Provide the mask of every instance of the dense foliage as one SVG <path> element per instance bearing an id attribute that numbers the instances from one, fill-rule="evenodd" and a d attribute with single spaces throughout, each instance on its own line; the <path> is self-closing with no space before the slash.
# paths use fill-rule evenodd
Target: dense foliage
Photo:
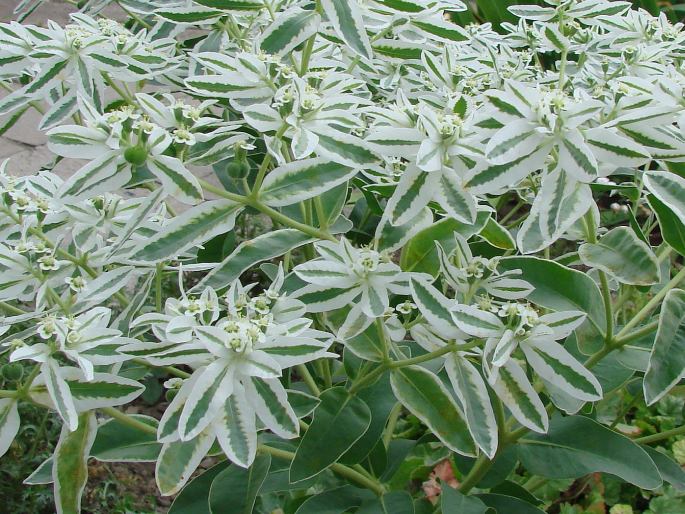
<path id="1" fill-rule="evenodd" d="M 669 456 L 647 445 L 685 432 L 682 424 L 639 438 L 624 422 L 633 405 L 665 399 L 685 374 L 685 267 L 685 45 L 682 26 L 621 1 L 567 0 L 508 7 L 518 23 L 455 24 L 466 6 L 455 0 L 202 0 L 125 1 L 126 24 L 97 16 L 106 2 L 91 2 L 66 25 L 0 24 L 0 74 L 8 93 L 0 102 L 5 131 L 29 109 L 39 110 L 55 163 L 20 177 L 0 172 L 0 300 L 5 389 L 0 390 L 0 454 L 8 450 L 21 426 L 20 411 L 28 403 L 56 411 L 63 424 L 55 452 L 26 479 L 27 484 L 53 483 L 57 512 L 79 513 L 89 460 L 156 463 L 157 486 L 164 496 L 179 493 L 171 513 L 229 512 L 431 513 L 542 512 L 533 492 L 551 479 L 574 479 L 604 472 L 648 492 L 666 484 L 685 490 L 685 473 Z M 167 403 L 161 419 L 120 410 L 147 391 L 143 379 L 151 368 L 165 377 Z M 434 490 L 415 488 L 420 453 L 431 466 L 445 460 L 450 470 Z M 62 159 L 81 160 L 81 168 L 65 177 L 57 166 Z M 208 454 L 219 463 L 189 482 Z M 510 479 L 513 472 L 529 478 L 524 487 Z"/>

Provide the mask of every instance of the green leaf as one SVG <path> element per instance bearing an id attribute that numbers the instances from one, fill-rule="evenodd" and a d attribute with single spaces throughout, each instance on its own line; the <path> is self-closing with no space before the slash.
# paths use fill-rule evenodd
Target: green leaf
<path id="1" fill-rule="evenodd" d="M 288 13 L 283 13 L 274 20 L 263 33 L 260 40 L 260 47 L 264 52 L 275 55 L 283 55 L 293 50 L 300 44 L 317 32 L 321 19 L 320 15 L 314 11 L 296 10 Z"/>
<path id="2" fill-rule="evenodd" d="M 368 407 L 360 397 L 350 395 L 343 387 L 335 387 L 324 392 L 320 397 L 321 402 L 314 412 L 312 423 L 302 439 L 290 468 L 290 477 L 291 483 L 301 481 L 316 475 L 334 463 L 358 440 L 362 437 L 369 427 L 371 420 L 371 413 Z"/>
<path id="3" fill-rule="evenodd" d="M 494 247 L 505 250 L 516 250 L 516 244 L 514 239 L 507 229 L 505 228 L 492 218 L 489 218 L 486 224 L 480 232 L 479 235 Z"/>
<path id="4" fill-rule="evenodd" d="M 187 484 L 176 497 L 169 510 L 168 514 L 211 514 L 209 507 L 209 496 L 211 484 L 218 474 L 228 467 L 228 462 L 224 461 L 213 466 Z"/>
<path id="5" fill-rule="evenodd" d="M 260 200 L 270 206 L 277 207 L 294 204 L 306 199 L 312 198 L 336 187 L 356 175 L 357 170 L 336 162 L 321 158 L 311 158 L 285 164 L 271 171 L 266 177 L 260 190 Z"/>
<path id="6" fill-rule="evenodd" d="M 142 243 L 129 259 L 137 261 L 157 262 L 172 258 L 176 258 L 182 253 L 190 248 L 208 240 L 215 236 L 232 230 L 235 222 L 235 218 L 241 206 L 228 200 L 219 200 L 215 201 L 208 201 L 188 210 L 176 217 L 156 234 Z"/>
<path id="7" fill-rule="evenodd" d="M 447 390 L 438 377 L 426 369 L 416 366 L 409 366 L 391 370 L 391 384 L 396 397 L 404 406 L 430 428 L 433 433 L 450 449 L 462 455 L 473 456 L 476 452 L 475 446 L 470 436 L 467 426 L 460 413 L 456 404 Z"/>
<path id="8" fill-rule="evenodd" d="M 440 503 L 442 514 L 486 514 L 488 508 L 479 498 L 472 496 L 467 496 L 448 486 L 443 481 L 441 488 Z"/>
<path id="9" fill-rule="evenodd" d="M 366 403 L 371 413 L 371 421 L 369 427 L 362 437 L 356 441 L 344 455 L 340 458 L 340 462 L 344 464 L 353 465 L 360 462 L 369 455 L 377 444 L 383 444 L 380 442 L 382 434 L 391 411 L 397 403 L 391 387 L 388 373 L 384 373 L 382 377 L 369 387 L 367 387 L 357 393 L 360 398 Z M 345 342 L 347 347 L 348 341 Z"/>
<path id="10" fill-rule="evenodd" d="M 645 400 L 649 406 L 661 398 L 685 376 L 685 291 L 678 289 L 672 289 L 666 295 L 661 308 L 656 336 L 650 356 L 647 370 L 644 377 L 644 388 Z"/>
<path id="11" fill-rule="evenodd" d="M 371 46 L 366 31 L 359 4 L 345 0 L 321 0 L 321 4 L 326 15 L 332 24 L 337 33 L 353 51 L 369 60 L 372 56 Z"/>
<path id="12" fill-rule="evenodd" d="M 576 478 L 590 473 L 599 472 L 610 473 L 643 489 L 654 490 L 663 483 L 656 467 L 645 451 L 626 437 L 615 432 L 586 417 L 578 416 L 562 417 L 558 416 L 552 419 L 548 433 L 527 436 L 519 440 L 518 451 L 520 460 L 530 473 L 551 478 Z"/>
<path id="13" fill-rule="evenodd" d="M 499 513 L 533 514 L 544 514 L 544 511 L 533 505 L 519 498 L 505 495 L 488 493 L 489 494 L 480 494 L 476 496 L 488 507 L 494 509 Z"/>
<path id="14" fill-rule="evenodd" d="M 641 445 L 641 448 L 647 452 L 659 471 L 660 475 L 664 481 L 669 483 L 679 492 L 685 491 L 685 470 L 669 456 L 656 449 L 646 445 Z"/>
<path id="15" fill-rule="evenodd" d="M 293 249 L 313 241 L 315 239 L 295 229 L 282 229 L 266 233 L 242 243 L 225 259 L 211 270 L 192 290 L 200 291 L 207 287 L 211 287 L 218 290 L 227 286 L 237 279 L 245 271 L 260 262 L 280 256 Z"/>
<path id="16" fill-rule="evenodd" d="M 603 329 L 606 325 L 605 313 L 601 294 L 597 285 L 590 277 L 583 273 L 564 266 L 558 263 L 534 257 L 504 257 L 500 262 L 499 271 L 518 269 L 522 270 L 521 278 L 531 284 L 535 289 L 526 297 L 531 301 L 543 307 L 557 311 L 572 310 L 577 310 L 587 313 L 589 318 L 599 327 Z"/>
<path id="17" fill-rule="evenodd" d="M 78 415 L 78 426 L 75 431 L 70 431 L 68 425 L 63 425 L 59 440 L 55 449 L 53 471 L 55 505 L 57 514 L 81 514 L 81 496 L 88 479 L 88 471 L 87 462 L 92 444 L 95 438 L 97 427 L 97 423 L 93 411 Z"/>
<path id="18" fill-rule="evenodd" d="M 478 211 L 476 222 L 472 225 L 467 225 L 450 218 L 446 218 L 419 232 L 408 242 L 402 250 L 400 261 L 400 265 L 404 271 L 426 272 L 436 277 L 440 269 L 438 253 L 435 243 L 439 242 L 448 254 L 455 246 L 454 232 L 457 232 L 467 239 L 478 232 L 483 228 L 490 216 L 490 211 Z"/>
<path id="19" fill-rule="evenodd" d="M 681 255 L 685 256 L 685 222 L 678 215 L 655 196 L 650 194 L 646 196 L 649 204 L 657 217 L 662 238 L 670 246 Z"/>
<path id="20" fill-rule="evenodd" d="M 598 243 L 586 243 L 580 246 L 578 253 L 584 264 L 604 271 L 622 283 L 633 285 L 650 285 L 660 281 L 660 271 L 657 259 L 650 247 L 641 240 L 631 228 L 622 226 L 612 229 L 600 239 Z"/>
<path id="21" fill-rule="evenodd" d="M 391 491 L 376 499 L 370 502 L 365 502 L 355 514 L 414 514 L 415 512 L 413 501 L 411 495 L 405 491 Z"/>
<path id="22" fill-rule="evenodd" d="M 349 350 L 362 359 L 374 362 L 381 362 L 384 357 L 384 349 L 379 337 L 376 325 L 370 325 L 361 333 L 345 340 L 345 348 Z"/>
<path id="23" fill-rule="evenodd" d="M 97 434 L 89 455 L 99 460 L 107 462 L 156 462 L 162 445 L 157 442 L 156 435 L 144 432 L 123 423 L 116 419 L 111 418 L 100 425 L 97 430 Z M 136 420 L 156 428 L 157 420 L 151 417 L 143 415 L 130 415 Z"/>
<path id="24" fill-rule="evenodd" d="M 256 457 L 254 462 L 250 468 L 246 469 L 233 465 L 220 472 L 212 482 L 209 495 L 209 506 L 211 514 L 222 514 L 228 512 L 239 514 L 252 514 L 255 502 L 260 489 L 269 471 L 271 464 L 271 455 L 265 454 Z"/>
<path id="25" fill-rule="evenodd" d="M 360 505 L 364 499 L 368 498 L 372 493 L 349 485 L 345 485 L 313 496 L 307 499 L 295 512 L 295 514 L 342 514 L 347 512 L 351 509 Z"/>

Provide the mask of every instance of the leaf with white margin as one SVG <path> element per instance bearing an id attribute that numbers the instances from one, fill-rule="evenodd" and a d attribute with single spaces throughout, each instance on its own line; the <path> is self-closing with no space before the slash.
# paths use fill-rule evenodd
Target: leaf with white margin
<path id="1" fill-rule="evenodd" d="M 18 402 L 13 398 L 4 398 L 0 400 L 0 457 L 6 453 L 18 431 L 20 426 L 20 419 L 18 411 Z"/>
<path id="2" fill-rule="evenodd" d="M 92 380 L 87 380 L 80 368 L 70 367 L 63 367 L 58 369 L 59 378 L 56 382 L 60 386 L 62 382 L 67 389 L 63 391 L 64 397 L 57 399 L 62 404 L 71 402 L 76 413 L 103 407 L 123 405 L 132 401 L 144 391 L 145 387 L 137 381 L 109 373 L 94 373 Z M 68 408 L 55 403 L 55 397 L 51 389 L 50 380 L 53 379 L 44 373 L 35 380 L 30 391 L 31 398 L 35 402 L 53 407 L 61 413 L 60 409 Z M 49 358 L 44 366 L 51 362 Z"/>
<path id="3" fill-rule="evenodd" d="M 514 360 L 509 360 L 502 367 L 496 368 L 495 374 L 488 379 L 490 385 L 500 399 L 520 424 L 536 432 L 545 433 L 549 425 L 549 419 L 545 408 L 521 367 Z"/>
<path id="4" fill-rule="evenodd" d="M 224 14 L 220 11 L 198 6 L 192 6 L 190 7 L 172 7 L 156 9 L 154 14 L 170 22 L 181 24 L 185 23 L 189 24 L 208 23 L 214 23 Z"/>
<path id="5" fill-rule="evenodd" d="M 650 170 L 644 173 L 644 183 L 648 190 L 663 203 L 678 215 L 681 220 L 685 219 L 685 179 L 671 172 Z"/>
<path id="6" fill-rule="evenodd" d="M 370 133 L 365 139 L 370 148 L 380 154 L 389 157 L 394 157 L 410 159 L 416 156 L 422 140 L 423 136 L 419 130 L 415 128 L 387 126 L 379 126 L 371 129 Z"/>
<path id="7" fill-rule="evenodd" d="M 544 37 L 557 52 L 562 52 L 567 51 L 570 45 L 570 41 L 560 32 L 558 28 L 551 24 L 546 24 L 543 31 Z"/>
<path id="8" fill-rule="evenodd" d="M 504 164 L 509 163 L 529 154 L 531 148 L 535 148 L 539 146 L 543 139 L 542 135 L 536 130 L 536 126 L 526 119 L 512 121 L 500 129 L 488 141 L 485 151 L 487 158 L 494 164 Z"/>
<path id="9" fill-rule="evenodd" d="M 463 223 L 471 225 L 476 222 L 477 208 L 476 200 L 472 194 L 464 188 L 458 176 L 450 170 L 442 172 L 439 180 L 437 184 L 437 190 L 435 193 L 435 201 L 445 210 L 447 215 Z"/>
<path id="10" fill-rule="evenodd" d="M 243 207 L 239 204 L 228 200 L 206 201 L 186 211 L 174 218 L 155 235 L 141 243 L 137 250 L 130 256 L 130 260 L 136 261 L 157 262 L 178 257 L 181 253 L 210 239 L 215 236 L 232 230 L 238 211 Z"/>
<path id="11" fill-rule="evenodd" d="M 43 378 L 49 395 L 56 410 L 65 423 L 65 427 L 72 431 L 78 429 L 78 416 L 72 395 L 68 385 L 61 373 L 58 363 L 53 358 L 48 358 L 41 366 L 41 378 Z"/>
<path id="12" fill-rule="evenodd" d="M 192 290 L 201 291 L 207 286 L 218 290 L 229 285 L 245 271 L 256 264 L 282 255 L 289 251 L 316 240 L 296 229 L 281 229 L 269 232 L 242 243 L 225 259 L 211 270 Z"/>
<path id="13" fill-rule="evenodd" d="M 299 436 L 299 421 L 294 411 L 288 402 L 287 393 L 279 379 L 263 379 L 255 377 L 243 381 L 247 402 L 254 410 L 265 426 L 277 435 L 285 439 L 291 439 Z"/>
<path id="14" fill-rule="evenodd" d="M 452 317 L 456 325 L 463 331 L 470 335 L 483 338 L 494 337 L 498 337 L 503 333 L 504 325 L 498 316 L 490 312 L 484 311 L 475 306 L 458 304 L 452 307 Z"/>
<path id="15" fill-rule="evenodd" d="M 195 205 L 203 200 L 203 195 L 201 187 L 197 179 L 183 164 L 179 159 L 164 155 L 160 155 L 148 160 L 146 164 L 149 170 L 155 177 L 159 179 L 167 195 L 172 196 L 181 202 L 191 205 Z"/>
<path id="16" fill-rule="evenodd" d="M 422 31 L 430 35 L 430 39 L 436 41 L 442 41 L 447 43 L 468 41 L 469 35 L 465 30 L 455 23 L 446 21 L 439 15 L 428 18 L 416 18 L 411 20 L 411 24 L 418 28 Z"/>
<path id="17" fill-rule="evenodd" d="M 378 242 L 378 249 L 387 251 L 391 253 L 404 247 L 409 240 L 420 231 L 432 225 L 433 221 L 433 211 L 427 207 L 419 210 L 417 214 L 405 223 L 394 227 L 386 217 L 383 218 L 377 227 L 375 234 L 375 238 Z M 387 214 L 387 205 L 385 212 Z"/>
<path id="18" fill-rule="evenodd" d="M 410 284 L 412 296 L 421 313 L 431 326 L 434 329 L 443 336 L 449 339 L 454 338 L 459 336 L 461 332 L 455 325 L 452 314 L 452 310 L 455 302 L 448 299 L 439 291 L 425 280 L 418 280 L 411 277 Z"/>
<path id="19" fill-rule="evenodd" d="M 269 54 L 282 56 L 290 52 L 307 39 L 317 33 L 321 20 L 320 15 L 315 11 L 308 11 L 300 9 L 294 9 L 282 13 L 269 25 L 259 38 L 259 45 L 261 50 Z"/>
<path id="20" fill-rule="evenodd" d="M 326 158 L 344 165 L 357 168 L 373 164 L 380 159 L 361 138 L 332 129 L 320 130 L 316 131 L 319 140 L 316 149 L 317 153 Z"/>
<path id="21" fill-rule="evenodd" d="M 264 180 L 260 189 L 260 200 L 269 206 L 278 207 L 294 204 L 307 199 L 315 197 L 349 180 L 358 173 L 357 169 L 320 157 L 291 162 L 283 165 L 270 172 Z"/>
<path id="22" fill-rule="evenodd" d="M 321 286 L 309 284 L 293 293 L 292 297 L 301 301 L 307 306 L 307 312 L 311 313 L 324 312 L 339 309 L 348 305 L 362 292 L 360 286 L 354 286 L 350 288 L 344 288 Z"/>
<path id="23" fill-rule="evenodd" d="M 110 255 L 115 255 L 129 239 L 133 233 L 141 227 L 146 221 L 152 217 L 152 213 L 159 205 L 162 199 L 164 191 L 162 188 L 158 188 L 143 198 L 138 206 L 128 219 L 122 230 L 117 237 L 117 241 L 110 251 Z"/>
<path id="24" fill-rule="evenodd" d="M 213 424 L 217 440 L 224 452 L 231 461 L 242 467 L 248 468 L 255 459 L 257 447 L 257 434 L 255 412 L 247 401 L 244 390 L 241 386 L 236 386 L 234 394 L 226 400 L 218 417 Z"/>
<path id="25" fill-rule="evenodd" d="M 191 385 L 187 383 L 181 388 L 189 388 L 189 393 L 178 423 L 178 430 L 181 439 L 186 441 L 195 437 L 209 425 L 224 402 L 232 394 L 234 378 L 234 366 L 230 365 L 227 358 L 222 358 L 215 361 L 196 372 L 200 375 L 197 381 Z"/>
<path id="26" fill-rule="evenodd" d="M 582 262 L 588 266 L 599 269 L 607 273 L 622 283 L 634 285 L 651 285 L 659 282 L 661 278 L 660 268 L 656 256 L 649 246 L 642 241 L 631 228 L 621 226 L 611 230 L 596 243 L 586 243 L 580 246 L 578 252 Z"/>
<path id="27" fill-rule="evenodd" d="M 588 185 L 579 182 L 573 178 L 559 166 L 544 175 L 539 193 L 535 199 L 532 210 L 540 214 L 538 219 L 540 231 L 545 242 L 550 244 L 557 239 L 588 210 L 593 202 L 592 191 Z M 527 248 L 526 253 L 531 253 L 538 249 L 530 251 Z"/>
<path id="28" fill-rule="evenodd" d="M 481 194 L 494 192 L 499 190 L 504 187 L 509 188 L 534 171 L 543 167 L 545 160 L 549 153 L 549 148 L 545 146 L 534 148 L 528 153 L 513 161 L 503 164 L 493 164 L 481 170 L 468 180 L 464 187 L 473 194 Z"/>
<path id="29" fill-rule="evenodd" d="M 80 199 L 89 198 L 99 194 L 116 190 L 124 186 L 130 179 L 130 171 L 118 169 L 122 161 L 119 154 L 115 152 L 107 152 L 84 166 L 69 177 L 61 186 L 58 194 L 62 198 L 78 197 Z"/>
<path id="30" fill-rule="evenodd" d="M 665 395 L 671 389 L 685 376 L 685 291 L 678 289 L 674 289 L 668 292 L 661 307 L 655 341 L 650 354 L 648 367 L 644 377 L 643 389 L 647 404 L 652 405 Z"/>
<path id="31" fill-rule="evenodd" d="M 560 340 L 567 337 L 586 320 L 587 314 L 581 311 L 561 311 L 545 314 L 539 317 L 539 323 L 553 330 L 553 338 L 556 340 Z"/>
<path id="32" fill-rule="evenodd" d="M 603 394 L 601 386 L 593 374 L 581 364 L 560 344 L 550 339 L 545 340 L 544 336 L 521 342 L 520 346 L 524 353 L 527 361 L 537 374 L 574 397 L 586 401 L 595 401 L 601 399 Z"/>
<path id="33" fill-rule="evenodd" d="M 637 167 L 643 165 L 650 159 L 650 155 L 644 147 L 630 139 L 622 136 L 610 129 L 598 127 L 584 131 L 585 140 L 599 162 L 609 163 L 613 166 Z"/>
<path id="34" fill-rule="evenodd" d="M 391 384 L 393 392 L 398 400 L 413 414 L 429 427 L 433 434 L 449 448 L 462 455 L 473 456 L 476 451 L 475 445 L 470 436 L 467 424 L 462 417 L 456 404 L 440 379 L 433 373 L 421 367 L 414 365 L 395 369 L 391 371 Z"/>
<path id="35" fill-rule="evenodd" d="M 370 59 L 373 54 L 360 9 L 359 4 L 345 0 L 322 0 L 321 4 L 326 15 L 332 24 L 337 33 L 347 44 L 350 48 L 363 57 Z"/>
<path id="36" fill-rule="evenodd" d="M 77 427 L 71 431 L 67 425 L 63 425 L 60 436 L 54 454 L 53 474 L 56 514 L 78 514 L 81 510 L 81 497 L 88 479 L 88 468 L 87 463 L 91 448 L 97 432 L 97 422 L 93 411 L 80 414 L 77 418 Z"/>
<path id="37" fill-rule="evenodd" d="M 599 171 L 597 160 L 588 145 L 587 145 L 579 131 L 570 131 L 564 134 L 564 137 L 558 146 L 559 158 L 559 162 L 558 166 L 567 171 L 575 179 L 582 182 L 592 182 L 597 176 Z"/>
<path id="38" fill-rule="evenodd" d="M 134 277 L 139 272 L 136 268 L 128 266 L 123 266 L 104 272 L 95 279 L 87 283 L 86 287 L 78 299 L 85 302 L 100 302 L 111 297 L 122 288 L 126 286 L 132 277 Z"/>
<path id="39" fill-rule="evenodd" d="M 162 495 L 166 496 L 175 494 L 184 486 L 207 453 L 215 440 L 214 434 L 204 430 L 193 440 L 172 442 L 163 444 L 155 469 L 156 483 Z"/>
<path id="40" fill-rule="evenodd" d="M 403 225 L 415 217 L 417 212 L 425 207 L 432 199 L 434 195 L 440 175 L 439 173 L 429 173 L 422 170 L 416 166 L 410 165 L 403 173 L 395 190 L 386 205 L 385 214 L 394 226 Z"/>
<path id="41" fill-rule="evenodd" d="M 498 432 L 497 423 L 485 382 L 475 366 L 467 359 L 455 353 L 446 355 L 445 368 L 455 393 L 461 404 L 468 427 L 470 433 L 476 443 L 491 460 L 496 452 L 498 445 Z"/>

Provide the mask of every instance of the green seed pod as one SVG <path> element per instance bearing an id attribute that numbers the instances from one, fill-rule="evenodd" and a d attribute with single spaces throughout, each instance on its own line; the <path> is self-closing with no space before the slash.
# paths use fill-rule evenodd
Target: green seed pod
<path id="1" fill-rule="evenodd" d="M 21 379 L 23 375 L 23 368 L 21 364 L 17 363 L 10 363 L 2 366 L 0 373 L 1 373 L 3 378 L 9 381 L 17 381 Z"/>
<path id="2" fill-rule="evenodd" d="M 246 160 L 242 161 L 234 161 L 230 163 L 227 167 L 227 172 L 229 176 L 235 179 L 240 179 L 245 178 L 249 174 L 250 168 L 249 163 Z"/>
<path id="3" fill-rule="evenodd" d="M 136 146 L 134 147 L 130 147 L 125 150 L 124 155 L 125 160 L 130 163 L 137 166 L 144 164 L 147 159 L 148 155 L 147 151 L 144 147 L 140 146 Z"/>

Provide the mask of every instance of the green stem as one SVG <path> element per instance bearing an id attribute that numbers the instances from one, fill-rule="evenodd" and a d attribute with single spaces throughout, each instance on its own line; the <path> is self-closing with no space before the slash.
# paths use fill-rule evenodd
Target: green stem
<path id="1" fill-rule="evenodd" d="M 229 192 L 219 188 L 204 180 L 199 179 L 200 184 L 204 189 L 213 193 L 219 196 L 247 206 L 253 207 L 282 225 L 297 229 L 306 234 L 316 238 L 337 242 L 337 239 L 327 231 L 324 231 L 297 221 L 266 205 L 255 199 Z"/>
<path id="2" fill-rule="evenodd" d="M 385 493 L 384 487 L 377 481 L 347 466 L 337 463 L 333 463 L 330 468 L 333 472 L 354 482 L 372 491 L 379 496 Z M 267 453 L 274 457 L 292 461 L 295 457 L 295 453 L 289 451 L 271 447 L 263 444 L 258 447 L 259 452 Z"/>
<path id="3" fill-rule="evenodd" d="M 388 361 L 383 363 L 376 368 L 350 387 L 349 393 L 354 394 L 368 385 L 372 383 L 387 370 L 392 369 L 400 368 L 429 361 L 448 353 L 459 350 L 467 350 L 481 343 L 477 340 L 463 345 L 449 344 L 437 350 L 416 357 L 394 361 Z"/>
<path id="4" fill-rule="evenodd" d="M 143 365 L 147 367 L 156 369 L 160 369 L 165 371 L 171 375 L 184 379 L 189 378 L 191 374 L 172 366 L 155 366 L 143 360 L 144 359 L 134 358 L 130 362 Z"/>
<path id="5" fill-rule="evenodd" d="M 599 275 L 601 290 L 605 313 L 606 320 L 605 339 L 605 343 L 610 345 L 613 340 L 614 320 L 611 292 L 609 288 L 608 280 L 605 272 L 601 270 L 597 270 Z M 591 210 L 584 216 L 583 221 L 586 231 L 586 238 L 590 244 L 597 244 L 597 235 L 594 229 L 594 223 Z"/>
<path id="6" fill-rule="evenodd" d="M 21 309 L 3 301 L 0 301 L 0 307 L 9 313 L 15 315 L 20 315 L 27 314 L 27 312 L 26 312 Z"/>
<path id="7" fill-rule="evenodd" d="M 685 277 L 685 266 L 658 292 L 654 296 L 618 333 L 616 337 L 619 339 L 624 336 L 636 326 L 656 308 L 660 305 L 662 300 L 669 291 L 677 286 Z"/>
<path id="8" fill-rule="evenodd" d="M 466 494 L 482 479 L 494 463 L 494 459 L 492 460 L 488 459 L 483 453 L 477 459 L 474 465 L 461 483 L 459 490 L 461 493 Z"/>
<path id="9" fill-rule="evenodd" d="M 7 390 L 0 390 L 0 398 L 16 398 L 18 395 L 17 391 Z"/>
<path id="10" fill-rule="evenodd" d="M 645 436 L 633 439 L 634 442 L 641 444 L 649 444 L 667 439 L 674 436 L 685 435 L 685 425 L 681 426 L 673 429 L 662 432 L 648 436 Z"/>
<path id="11" fill-rule="evenodd" d="M 98 409 L 104 414 L 108 415 L 109 417 L 113 418 L 130 427 L 147 433 L 157 435 L 157 429 L 153 426 L 142 422 L 136 419 L 113 407 L 103 407 Z"/>
<path id="12" fill-rule="evenodd" d="M 305 364 L 298 364 L 297 367 L 298 372 L 303 380 L 310 390 L 316 397 L 320 396 L 321 392 L 311 374 Z"/>
<path id="13" fill-rule="evenodd" d="M 391 441 L 398 421 L 402 411 L 402 406 L 400 403 L 396 403 L 392 409 L 388 418 L 388 420 L 382 436 L 382 442 L 387 449 Z"/>

